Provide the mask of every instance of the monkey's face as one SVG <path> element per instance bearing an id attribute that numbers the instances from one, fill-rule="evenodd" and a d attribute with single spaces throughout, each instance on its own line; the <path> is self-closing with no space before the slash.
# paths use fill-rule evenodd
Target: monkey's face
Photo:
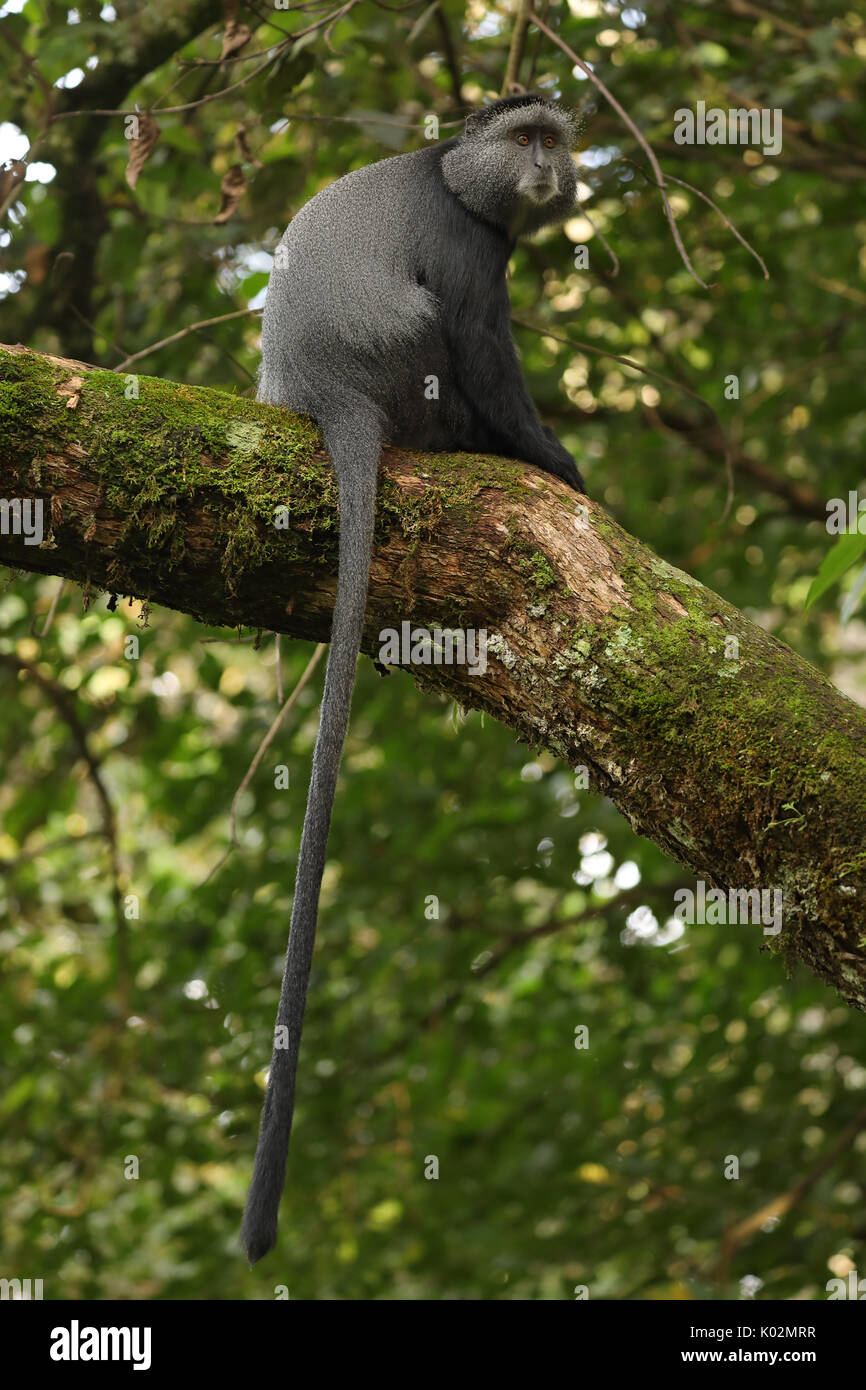
<path id="1" fill-rule="evenodd" d="M 575 128 L 569 115 L 553 103 L 524 97 L 507 99 L 473 114 L 467 121 L 465 135 L 443 160 L 443 174 L 449 186 L 473 212 L 506 229 L 512 235 L 536 229 L 569 214 L 576 196 L 576 170 L 571 154 Z"/>
<path id="2" fill-rule="evenodd" d="M 576 191 L 576 171 L 571 155 L 571 126 L 567 120 L 544 108 L 536 106 L 528 109 L 511 111 L 492 128 L 489 135 L 490 150 L 497 166 L 503 203 L 510 204 L 512 217 L 519 225 L 540 225 L 559 216 L 573 204 Z"/>
<path id="3" fill-rule="evenodd" d="M 557 167 L 557 154 L 561 152 L 555 131 L 536 127 L 516 130 L 511 137 L 516 147 L 518 175 L 516 193 L 519 200 L 535 205 L 544 205 L 560 193 L 560 179 Z"/>

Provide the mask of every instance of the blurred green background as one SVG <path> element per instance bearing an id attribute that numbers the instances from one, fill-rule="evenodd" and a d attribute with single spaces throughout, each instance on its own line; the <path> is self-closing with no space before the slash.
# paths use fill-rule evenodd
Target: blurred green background
<path id="1" fill-rule="evenodd" d="M 671 926 L 675 890 L 693 881 L 551 757 L 517 745 L 508 730 L 417 690 L 404 673 L 382 680 L 362 658 L 333 828 L 302 1054 L 297 1114 L 277 1252 L 249 1273 L 235 1245 L 267 1065 L 322 676 L 321 664 L 240 801 L 239 848 L 205 881 L 227 846 L 231 800 L 279 706 L 274 637 L 241 642 L 176 613 L 82 593 L 60 581 L 3 572 L 0 651 L 35 664 L 52 687 L 0 665 L 3 772 L 0 794 L 0 1132 L 1 1276 L 43 1277 L 46 1298 L 269 1298 L 280 1284 L 296 1299 L 567 1299 L 584 1283 L 594 1299 L 824 1298 L 827 1279 L 866 1263 L 863 1179 L 866 1090 L 862 1020 L 805 972 L 788 979 L 753 927 Z M 851 595 L 856 568 L 806 613 L 805 595 L 829 548 L 822 503 L 863 483 L 866 276 L 866 20 L 845 5 L 647 4 L 640 8 L 578 0 L 539 10 L 614 92 L 671 173 L 707 193 L 767 262 L 770 280 L 710 206 L 680 185 L 670 191 L 676 221 L 706 291 L 687 273 L 673 241 L 633 135 L 557 47 L 531 30 L 519 76 L 581 110 L 582 215 L 515 252 L 511 290 L 516 315 L 602 352 L 629 355 L 703 399 L 552 337 L 515 329 L 535 401 L 577 458 L 592 494 L 660 554 L 724 595 L 866 703 L 866 624 Z M 0 50 L 10 63 L 0 96 L 0 155 L 32 160 L 0 228 L 0 339 L 109 366 L 188 325 L 261 304 L 273 247 L 289 216 L 341 172 L 419 145 L 429 114 L 451 135 L 467 108 L 500 91 L 516 10 L 513 4 L 356 5 L 329 30 L 336 5 L 239 8 L 250 41 L 221 69 L 223 23 L 203 3 L 67 6 L 16 0 L 0 8 Z M 134 370 L 250 394 L 258 357 L 258 317 L 220 322 L 148 354 Z M 777 158 L 746 147 L 677 145 L 673 112 L 696 104 L 782 108 L 786 138 Z M 160 138 L 131 191 L 122 116 L 73 115 L 46 126 L 47 102 L 56 113 L 199 104 L 159 115 Z M 115 815 L 123 923 L 119 931 L 104 811 L 75 732 L 82 729 Z M 239 163 L 247 184 L 230 217 L 217 225 L 221 179 Z M 282 639 L 282 686 L 291 691 L 313 649 Z M 573 269 L 578 244 L 589 246 L 589 268 Z M 275 788 L 275 766 L 288 768 L 289 790 Z M 724 454 L 735 462 L 731 503 Z"/>

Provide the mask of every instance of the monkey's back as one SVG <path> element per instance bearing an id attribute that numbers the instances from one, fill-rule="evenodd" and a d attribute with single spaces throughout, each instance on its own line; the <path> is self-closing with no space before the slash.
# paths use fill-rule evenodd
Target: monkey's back
<path id="1" fill-rule="evenodd" d="M 294 216 L 277 248 L 264 311 L 259 398 L 319 417 L 343 397 L 349 401 L 355 391 L 374 401 L 381 411 L 387 436 L 391 441 L 431 448 L 453 446 L 454 437 L 468 436 L 469 415 L 451 380 L 445 302 L 487 293 L 476 274 L 463 284 L 464 267 L 479 258 L 464 255 L 462 240 L 479 235 L 478 227 L 443 183 L 440 160 L 453 141 L 413 153 L 393 157 L 351 172 L 321 190 Z M 490 273 L 503 282 L 504 254 L 500 248 Z"/>

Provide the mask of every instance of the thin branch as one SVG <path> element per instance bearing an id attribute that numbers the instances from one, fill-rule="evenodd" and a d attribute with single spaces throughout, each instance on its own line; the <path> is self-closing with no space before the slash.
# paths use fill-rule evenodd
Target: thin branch
<path id="1" fill-rule="evenodd" d="M 613 263 L 612 276 L 618 275 L 620 267 L 619 259 L 609 243 L 592 218 L 585 208 L 581 205 L 580 213 L 592 227 L 594 233 L 599 239 L 607 251 Z"/>
<path id="2" fill-rule="evenodd" d="M 306 28 L 286 35 L 285 40 L 268 51 L 268 56 L 262 64 L 236 82 L 215 92 L 206 94 L 193 101 L 172 107 L 156 106 L 148 109 L 161 114 L 174 114 L 195 109 L 209 102 L 217 100 L 243 87 L 274 64 L 282 52 L 293 45 L 298 39 L 320 28 L 325 28 L 325 41 L 331 48 L 329 36 L 333 28 L 360 0 L 346 0 L 345 4 Z M 60 120 L 76 116 L 112 116 L 137 114 L 137 110 L 121 109 L 78 109 L 54 114 L 51 120 Z"/>
<path id="3" fill-rule="evenodd" d="M 530 0 L 517 0 L 517 10 L 501 92 L 502 97 L 510 96 L 515 88 L 519 87 L 518 78 L 520 66 L 523 57 L 530 11 Z"/>
<path id="4" fill-rule="evenodd" d="M 735 14 L 757 18 L 788 35 L 799 40 L 803 46 L 810 50 L 811 39 L 817 31 L 804 29 L 789 22 L 768 8 L 752 3 L 748 0 L 729 0 L 729 7 Z M 853 51 L 840 35 L 834 41 L 833 46 L 834 50 L 848 55 Z"/>
<path id="5" fill-rule="evenodd" d="M 507 934 L 495 951 L 491 952 L 489 959 L 472 972 L 472 978 L 479 979 L 491 972 L 513 951 L 531 942 L 577 926 L 615 909 L 621 910 L 634 904 L 640 905 L 651 895 L 667 902 L 681 885 L 680 879 L 653 884 L 639 883 L 600 903 L 591 904 L 579 913 L 563 919 L 545 922 L 539 926 Z"/>
<path id="6" fill-rule="evenodd" d="M 103 830 L 89 830 L 78 836 L 64 836 L 48 842 L 39 847 L 23 850 L 13 858 L 0 858 L 0 874 L 11 874 L 22 864 L 31 862 L 35 859 L 53 852 L 58 849 L 73 847 L 88 839 L 102 838 Z"/>
<path id="7" fill-rule="evenodd" d="M 202 327 L 196 330 L 200 337 L 216 348 L 219 353 L 231 363 L 245 380 L 255 386 L 257 382 L 256 374 L 239 361 L 217 338 Z"/>
<path id="8" fill-rule="evenodd" d="M 770 275 L 766 264 L 760 255 L 742 235 L 713 200 L 700 189 L 683 180 L 669 174 L 666 179 L 686 188 L 698 196 L 715 211 L 735 237 L 757 261 L 761 267 L 765 279 L 769 279 Z M 643 168 L 633 160 L 622 156 L 622 161 L 630 164 L 641 172 L 650 183 L 654 182 Z"/>
<path id="9" fill-rule="evenodd" d="M 217 100 L 243 87 L 272 65 L 281 50 L 281 46 L 277 46 L 274 56 L 235 83 L 190 102 L 176 106 L 147 108 L 155 114 L 174 114 L 195 109 L 209 102 Z M 122 116 L 142 114 L 137 108 L 96 108 L 92 109 L 82 108 L 55 113 L 52 118 L 53 122 L 80 116 Z"/>
<path id="10" fill-rule="evenodd" d="M 34 58 L 17 39 L 9 26 L 4 24 L 0 29 L 0 37 L 12 47 L 30 70 L 34 78 L 42 90 L 49 105 L 56 99 L 56 91 L 41 72 Z"/>
<path id="11" fill-rule="evenodd" d="M 283 42 L 270 45 L 266 48 L 222 58 L 208 59 L 201 58 L 191 59 L 177 59 L 178 63 L 183 69 L 182 77 L 193 71 L 214 68 L 223 68 L 235 63 L 248 62 L 267 56 L 272 57 L 290 46 L 296 36 L 292 34 L 291 38 L 284 38 Z"/>
<path id="12" fill-rule="evenodd" d="M 862 307 L 866 307 L 866 295 L 843 282 L 836 279 L 829 279 L 816 274 L 809 274 L 806 278 L 828 292 L 845 298 Z"/>
<path id="13" fill-rule="evenodd" d="M 725 1281 L 729 1265 L 740 1245 L 759 1231 L 768 1221 L 784 1217 L 805 1197 L 823 1175 L 829 1171 L 841 1153 L 852 1144 L 866 1127 L 866 1107 L 864 1107 L 814 1167 L 786 1192 L 775 1198 L 725 1233 L 722 1240 L 722 1248 L 715 1271 L 715 1277 L 720 1283 Z"/>
<path id="14" fill-rule="evenodd" d="M 71 311 L 79 321 L 85 325 L 95 338 L 100 338 L 115 352 L 123 357 L 123 349 L 111 339 L 78 309 L 71 299 L 67 298 L 65 307 Z"/>
<path id="15" fill-rule="evenodd" d="M 550 918 L 539 926 L 505 934 L 486 960 L 476 969 L 471 968 L 439 1003 L 435 1005 L 418 1019 L 410 1021 L 413 1032 L 426 1032 L 436 1027 L 447 1012 L 461 1000 L 468 987 L 494 970 L 514 951 L 538 939 L 565 932 L 611 913 L 645 901 L 650 896 L 669 902 L 674 891 L 681 886 L 681 879 L 653 884 L 639 884 L 624 890 L 604 902 L 591 903 L 579 912 L 564 918 Z M 378 1065 L 405 1048 L 405 1039 L 400 1039 L 375 1056 L 374 1061 Z"/>
<path id="16" fill-rule="evenodd" d="M 695 270 L 684 246 L 671 209 L 665 186 L 665 177 L 653 150 L 634 122 L 608 88 L 592 70 L 538 15 L 533 12 L 528 17 L 534 23 L 581 69 L 607 100 L 633 134 L 645 152 L 656 175 L 657 185 L 661 194 L 665 213 L 675 244 L 683 262 L 694 279 L 703 289 L 712 287 L 702 280 Z"/>
<path id="17" fill-rule="evenodd" d="M 358 2 L 358 0 L 347 0 L 347 3 L 342 6 L 335 14 L 325 28 L 323 37 L 328 48 L 336 57 L 339 51 L 334 48 L 331 42 L 331 37 L 337 24 Z M 309 30 L 303 32 L 309 32 L 313 29 L 319 27 L 318 25 L 312 25 Z"/>
<path id="18" fill-rule="evenodd" d="M 535 41 L 527 81 L 527 86 L 530 91 L 533 87 L 542 39 L 542 35 L 540 31 L 535 35 Z M 542 19 L 546 22 L 548 18 L 550 7 L 550 0 L 544 0 Z"/>
<path id="19" fill-rule="evenodd" d="M 733 467 L 753 478 L 764 490 L 786 499 L 798 513 L 826 520 L 826 509 L 823 501 L 812 489 L 779 476 L 763 464 L 732 445 L 716 412 L 706 400 L 683 383 L 656 372 L 631 359 L 595 347 L 579 340 L 570 339 L 549 329 L 512 316 L 513 323 L 568 346 L 616 361 L 640 373 L 664 382 L 694 399 L 708 415 L 706 426 L 687 422 L 672 427 L 649 407 L 645 407 L 652 423 L 654 418 L 661 427 L 691 442 L 690 436 L 694 436 L 698 446 L 707 457 L 722 459 L 725 464 L 729 497 L 731 492 L 731 472 Z M 720 521 L 727 519 L 727 505 Z M 711 438 L 708 426 L 715 432 Z"/>
<path id="20" fill-rule="evenodd" d="M 512 322 L 542 336 L 547 336 L 565 345 L 615 361 L 636 371 L 660 381 L 692 397 L 704 409 L 717 425 L 721 426 L 711 405 L 697 393 L 682 383 L 646 367 L 635 360 L 601 349 L 584 342 L 565 337 L 545 327 L 530 323 L 512 314 Z"/>
<path id="21" fill-rule="evenodd" d="M 127 357 L 111 369 L 115 373 L 125 371 L 131 364 L 172 343 L 200 329 L 234 319 L 256 315 L 262 311 L 249 308 L 210 318 L 188 326 L 169 336 L 150 345 Z"/>
<path id="22" fill-rule="evenodd" d="M 80 756 L 85 764 L 101 808 L 102 833 L 108 847 L 110 864 L 117 950 L 118 976 L 118 994 L 124 1015 L 128 1012 L 130 983 L 128 926 L 124 913 L 123 897 L 115 811 L 101 773 L 100 764 L 90 748 L 88 733 L 78 715 L 73 698 L 68 691 L 46 675 L 33 663 L 12 653 L 0 652 L 0 663 L 17 673 L 25 672 L 52 702 L 70 731 Z"/>
<path id="23" fill-rule="evenodd" d="M 48 633 L 53 623 L 56 613 L 60 598 L 64 591 L 66 584 L 66 580 L 62 578 L 56 589 L 45 622 L 41 632 L 37 634 L 40 639 L 45 637 Z"/>
<path id="24" fill-rule="evenodd" d="M 287 31 L 274 22 L 272 18 L 262 13 L 260 9 L 254 4 L 247 0 L 246 7 L 259 21 L 263 25 L 267 26 L 273 29 L 284 38 L 287 36 Z M 310 7 L 303 4 L 297 4 L 294 7 L 299 13 Z"/>
<path id="25" fill-rule="evenodd" d="M 248 770 L 238 788 L 232 801 L 230 820 L 230 842 L 225 852 L 210 871 L 199 887 L 202 887 L 213 877 L 226 861 L 235 847 L 240 847 L 236 831 L 239 802 L 250 783 L 267 749 L 273 740 L 285 715 L 291 710 L 304 687 L 308 682 L 326 649 L 327 644 L 319 643 L 293 691 L 279 711 L 258 748 Z"/>
<path id="26" fill-rule="evenodd" d="M 33 56 L 29 54 L 15 37 L 8 25 L 3 24 L 0 28 L 0 36 L 10 45 L 29 68 L 35 80 L 42 90 L 46 100 L 40 120 L 40 132 L 29 144 L 26 159 L 18 161 L 26 166 L 32 162 L 35 153 L 44 140 L 52 115 L 57 89 L 53 88 L 41 72 Z M 16 201 L 17 191 L 24 180 L 23 176 L 8 189 L 6 197 L 0 203 L 0 218 L 4 217 L 9 207 Z"/>
<path id="27" fill-rule="evenodd" d="M 457 54 L 446 16 L 441 1 L 437 5 L 434 17 L 440 31 L 445 62 L 451 83 L 452 92 L 458 106 L 462 104 L 462 83 Z"/>

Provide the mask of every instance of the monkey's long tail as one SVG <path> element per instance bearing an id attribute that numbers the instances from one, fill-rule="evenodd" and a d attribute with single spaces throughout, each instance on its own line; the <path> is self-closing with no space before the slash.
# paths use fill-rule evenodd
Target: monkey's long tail
<path id="1" fill-rule="evenodd" d="M 320 421 L 339 484 L 340 523 L 338 585 L 318 732 L 298 862 L 287 954 L 276 1023 L 275 1042 L 252 1177 L 241 1228 L 241 1243 L 252 1266 L 274 1246 L 292 1124 L 296 1076 L 308 982 L 314 946 L 319 896 L 326 855 L 326 846 L 342 750 L 347 730 L 365 610 L 374 527 L 377 475 L 382 435 L 378 419 L 361 410 L 331 423 Z"/>

